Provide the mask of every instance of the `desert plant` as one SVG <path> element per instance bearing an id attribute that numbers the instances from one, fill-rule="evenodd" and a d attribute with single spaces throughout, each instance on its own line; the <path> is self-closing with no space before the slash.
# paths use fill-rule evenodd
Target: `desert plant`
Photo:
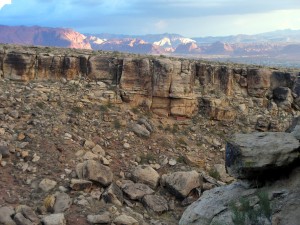
<path id="1" fill-rule="evenodd" d="M 107 112 L 108 111 L 108 107 L 105 105 L 100 105 L 99 109 L 100 109 L 101 112 Z"/>
<path id="2" fill-rule="evenodd" d="M 43 109 L 45 108 L 45 103 L 43 102 L 37 102 L 36 105 L 38 108 Z"/>
<path id="3" fill-rule="evenodd" d="M 121 128 L 121 124 L 119 120 L 117 119 L 115 120 L 114 121 L 114 128 L 116 129 L 120 129 Z"/>
<path id="4" fill-rule="evenodd" d="M 140 156 L 141 160 L 142 165 L 143 163 L 147 163 L 155 161 L 155 158 L 153 154 L 151 153 L 146 153 L 148 154 L 143 154 Z"/>
<path id="5" fill-rule="evenodd" d="M 76 114 L 78 114 L 78 115 L 83 113 L 83 108 L 78 106 L 76 106 L 72 108 L 72 112 Z"/>
<path id="6" fill-rule="evenodd" d="M 218 171 L 215 169 L 213 168 L 209 170 L 209 175 L 214 178 L 218 180 L 220 179 L 220 175 Z"/>
<path id="7" fill-rule="evenodd" d="M 264 223 L 264 219 L 267 219 L 270 223 L 271 221 L 271 206 L 270 201 L 266 192 L 261 191 L 256 194 L 259 199 L 258 207 L 252 207 L 250 204 L 249 200 L 243 197 L 238 200 L 238 202 L 233 202 L 229 204 L 232 214 L 232 221 L 234 225 L 263 225 Z"/>
<path id="8" fill-rule="evenodd" d="M 269 201 L 268 193 L 266 192 L 262 191 L 257 194 L 257 195 L 260 201 L 260 206 L 261 210 L 265 216 L 270 222 L 271 218 L 270 220 L 271 217 L 271 208 L 270 199 Z"/>

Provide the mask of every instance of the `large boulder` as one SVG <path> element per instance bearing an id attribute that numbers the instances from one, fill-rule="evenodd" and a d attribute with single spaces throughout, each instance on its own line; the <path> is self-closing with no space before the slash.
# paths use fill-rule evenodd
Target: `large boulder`
<path id="1" fill-rule="evenodd" d="M 133 179 L 136 183 L 137 182 L 143 183 L 148 185 L 152 188 L 156 188 L 158 185 L 159 179 L 160 177 L 157 171 L 152 168 L 151 166 L 147 165 L 140 165 L 135 168 L 134 168 L 132 172 Z"/>
<path id="2" fill-rule="evenodd" d="M 150 195 L 154 193 L 154 190 L 153 190 L 148 186 L 144 184 L 140 183 L 132 183 L 134 184 L 129 184 L 124 187 L 123 190 L 126 195 L 132 200 L 138 200 L 142 198 L 142 197 L 146 195 Z"/>
<path id="3" fill-rule="evenodd" d="M 179 225 L 224 225 L 243 224 L 248 225 L 252 224 L 273 225 L 299 225 L 300 205 L 300 168 L 294 170 L 283 179 L 279 180 L 264 187 L 257 189 L 252 188 L 245 182 L 236 182 L 229 185 L 216 188 L 204 192 L 202 196 L 188 207 L 183 214 L 179 222 Z"/>
<path id="4" fill-rule="evenodd" d="M 205 191 L 201 197 L 197 201 L 193 203 L 186 209 L 181 218 L 178 225 L 213 225 L 212 221 L 215 217 L 228 209 L 230 202 L 237 200 L 246 189 L 244 186 L 239 183 L 235 183 L 227 186 L 218 187 L 208 191 Z M 221 224 L 224 225 L 228 225 L 233 224 L 230 217 L 223 220 Z"/>
<path id="5" fill-rule="evenodd" d="M 263 133 L 241 134 L 235 134 L 228 142 L 226 146 L 226 166 L 229 174 L 237 178 L 256 178 L 267 175 L 270 171 L 289 166 L 292 163 L 297 159 L 299 159 L 299 142 L 293 135 L 293 134 L 281 132 L 276 133 L 268 132 Z"/>
<path id="6" fill-rule="evenodd" d="M 15 210 L 11 207 L 7 207 L 7 206 L 5 207 L 1 207 L 0 210 L 0 224 L 11 225 L 16 225 L 16 223 L 12 220 L 12 216 L 15 214 Z"/>
<path id="7" fill-rule="evenodd" d="M 111 184 L 113 179 L 113 174 L 110 168 L 101 164 L 100 162 L 93 160 L 88 160 L 83 163 L 78 164 L 76 167 L 76 172 L 79 179 L 84 179 L 93 181 L 99 183 L 104 186 L 107 186 Z"/>
<path id="8" fill-rule="evenodd" d="M 162 185 L 166 187 L 170 193 L 174 195 L 179 198 L 183 198 L 187 197 L 190 192 L 195 188 L 201 187 L 202 183 L 202 177 L 195 171 L 191 171 L 187 172 L 179 171 L 181 172 L 176 172 L 165 175 L 162 176 L 161 181 Z"/>

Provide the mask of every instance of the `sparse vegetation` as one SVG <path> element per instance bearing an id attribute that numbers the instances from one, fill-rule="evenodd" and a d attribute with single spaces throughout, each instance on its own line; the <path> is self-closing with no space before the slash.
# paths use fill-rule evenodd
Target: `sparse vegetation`
<path id="1" fill-rule="evenodd" d="M 179 145 L 183 145 L 186 146 L 187 144 L 185 140 L 183 139 L 185 138 L 180 137 L 177 141 L 177 142 Z"/>
<path id="2" fill-rule="evenodd" d="M 218 180 L 220 180 L 220 176 L 221 177 L 219 173 L 216 169 L 213 168 L 209 170 L 209 175 L 214 178 Z"/>
<path id="3" fill-rule="evenodd" d="M 72 108 L 72 112 L 78 115 L 81 114 L 83 114 L 83 108 L 78 106 L 76 106 Z"/>
<path id="4" fill-rule="evenodd" d="M 179 163 L 185 163 L 185 157 L 182 155 L 181 155 L 177 157 L 176 161 Z"/>
<path id="5" fill-rule="evenodd" d="M 155 161 L 155 157 L 152 153 L 148 153 L 146 154 L 142 154 L 140 157 L 142 165 L 143 164 L 151 162 L 154 162 Z"/>
<path id="6" fill-rule="evenodd" d="M 108 107 L 105 105 L 100 105 L 99 109 L 100 109 L 101 112 L 107 112 L 108 111 Z"/>
<path id="7" fill-rule="evenodd" d="M 117 119 L 115 120 L 114 121 L 114 128 L 116 129 L 120 129 L 121 128 L 121 124 L 119 120 Z"/>
<path id="8" fill-rule="evenodd" d="M 41 109 L 45 109 L 45 103 L 43 102 L 38 102 L 37 101 L 36 106 Z"/>
<path id="9" fill-rule="evenodd" d="M 263 222 L 266 218 L 270 223 L 271 221 L 271 208 L 270 201 L 266 192 L 260 192 L 256 194 L 259 199 L 258 205 L 254 206 L 250 206 L 250 200 L 244 197 L 240 198 L 237 202 L 234 202 L 230 203 L 230 208 L 232 212 L 232 221 L 234 225 L 262 225 L 265 223 Z"/>

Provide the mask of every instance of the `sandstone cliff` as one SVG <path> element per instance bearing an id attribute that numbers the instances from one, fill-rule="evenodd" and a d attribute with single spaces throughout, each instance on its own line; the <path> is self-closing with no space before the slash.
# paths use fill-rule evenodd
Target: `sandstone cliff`
<path id="1" fill-rule="evenodd" d="M 145 106 L 157 114 L 165 116 L 176 116 L 191 117 L 199 112 L 214 120 L 225 121 L 232 121 L 238 118 L 255 124 L 259 130 L 276 130 L 276 121 L 280 117 L 285 117 L 292 114 L 297 114 L 300 106 L 299 101 L 300 90 L 298 78 L 299 71 L 289 71 L 270 68 L 263 68 L 243 65 L 217 64 L 199 61 L 159 57 L 144 57 L 133 55 L 117 55 L 112 53 L 94 52 L 87 50 L 76 50 L 7 46 L 0 46 L 0 75 L 5 78 L 23 81 L 57 79 L 73 79 L 86 78 L 104 82 L 116 91 L 110 100 L 116 102 L 121 100 L 136 106 Z M 250 121 L 249 115 L 255 111 L 255 121 Z"/>

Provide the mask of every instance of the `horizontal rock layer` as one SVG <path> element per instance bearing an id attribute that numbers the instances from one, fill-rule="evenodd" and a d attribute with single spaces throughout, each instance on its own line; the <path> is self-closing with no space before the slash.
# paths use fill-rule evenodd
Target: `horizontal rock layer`
<path id="1" fill-rule="evenodd" d="M 24 81 L 35 80 L 87 78 L 100 81 L 117 88 L 117 98 L 121 98 L 125 102 L 129 102 L 133 105 L 147 107 L 157 114 L 162 115 L 182 116 L 191 117 L 199 111 L 214 120 L 233 121 L 237 116 L 239 106 L 245 112 L 252 103 L 265 108 L 273 104 L 288 112 L 292 109 L 299 109 L 300 86 L 298 80 L 299 71 L 286 72 L 268 68 L 248 67 L 241 65 L 222 65 L 192 60 L 172 59 L 160 57 L 142 56 L 116 56 L 111 53 L 95 52 L 87 50 L 77 50 L 34 47 L 21 47 L 2 45 L 0 49 L 0 77 Z"/>

